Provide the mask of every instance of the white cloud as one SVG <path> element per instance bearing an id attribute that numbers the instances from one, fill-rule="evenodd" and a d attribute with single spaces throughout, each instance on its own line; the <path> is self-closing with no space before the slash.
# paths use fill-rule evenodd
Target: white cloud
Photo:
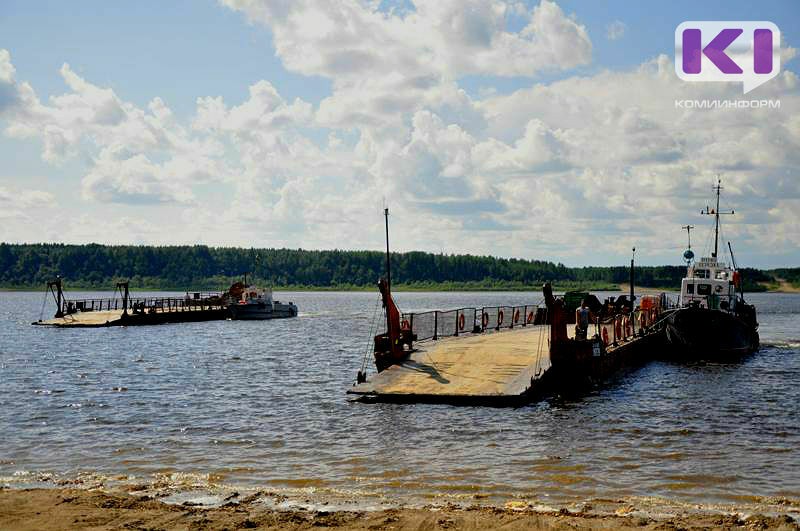
<path id="1" fill-rule="evenodd" d="M 82 181 L 82 193 L 84 198 L 104 202 L 142 204 L 168 202 L 191 202 L 192 196 L 190 190 L 180 184 L 181 179 L 173 179 L 175 172 L 169 172 L 165 166 L 155 164 L 144 155 L 127 153 L 123 146 L 117 145 L 104 148 L 95 160 L 92 168 Z"/>
<path id="2" fill-rule="evenodd" d="M 18 190 L 14 190 L 0 186 L 0 216 L 9 217 L 19 215 L 19 213 L 42 207 L 47 207 L 55 205 L 55 198 L 52 193 L 46 191 L 26 189 Z"/>
<path id="3" fill-rule="evenodd" d="M 409 118 L 418 110 L 427 109 L 434 111 L 449 122 L 471 127 L 482 120 L 472 102 L 458 86 L 457 80 L 464 75 L 535 76 L 545 71 L 557 71 L 587 64 L 591 58 L 591 42 L 585 28 L 549 0 L 544 0 L 530 11 L 518 3 L 509 3 L 498 0 L 416 0 L 411 10 L 385 12 L 378 9 L 376 3 L 353 0 L 338 2 L 318 2 L 303 0 L 288 3 L 265 0 L 222 0 L 224 5 L 244 13 L 250 21 L 264 25 L 271 30 L 277 55 L 288 69 L 302 74 L 322 76 L 333 80 L 333 93 L 321 103 L 317 116 L 320 124 L 329 127 L 399 128 L 410 130 Z M 513 32 L 507 29 L 510 17 L 522 18 L 525 24 L 521 31 Z"/>
<path id="4" fill-rule="evenodd" d="M 608 39 L 613 41 L 621 39 L 624 35 L 627 29 L 626 24 L 619 20 L 615 20 L 606 26 L 606 35 Z"/>
<path id="5" fill-rule="evenodd" d="M 544 0 L 530 12 L 497 0 L 416 0 L 411 12 L 381 12 L 374 3 L 354 0 L 325 3 L 302 0 L 291 2 L 277 2 L 266 0 L 222 0 L 224 5 L 243 12 L 252 21 L 265 25 L 272 30 L 277 54 L 289 69 L 305 74 L 326 76 L 338 81 L 390 73 L 435 72 L 452 78 L 466 74 L 516 75 L 531 76 L 542 70 L 569 68 L 589 62 L 592 44 L 584 27 L 565 14 L 553 1 Z M 506 20 L 513 12 L 528 18 L 528 23 L 521 32 L 506 31 Z"/>
<path id="6" fill-rule="evenodd" d="M 42 158 L 55 166 L 79 155 L 93 163 L 81 182 L 83 198 L 101 201 L 127 203 L 170 202 L 191 202 L 191 184 L 224 179 L 228 172 L 221 156 L 224 152 L 223 146 L 213 137 L 191 134 L 190 130 L 175 121 L 171 111 L 160 98 L 154 98 L 145 110 L 123 101 L 111 89 L 98 87 L 79 76 L 65 63 L 59 71 L 70 91 L 62 95 L 51 97 L 47 103 L 42 103 L 29 85 L 16 83 L 8 52 L 0 49 L 0 88 L 14 95 L 4 113 L 7 118 L 6 134 L 14 139 L 40 138 L 43 146 Z"/>
<path id="7" fill-rule="evenodd" d="M 52 221 L 48 215 L 57 206 L 55 197 L 52 193 L 40 190 L 13 188 L 0 186 L 0 241 L 12 242 L 41 241 L 43 231 L 52 226 Z"/>
<path id="8" fill-rule="evenodd" d="M 197 105 L 197 117 L 194 122 L 194 127 L 199 130 L 234 131 L 245 135 L 248 131 L 271 130 L 279 130 L 289 126 L 300 126 L 309 124 L 312 116 L 312 109 L 310 104 L 298 98 L 291 105 L 283 99 L 269 82 L 262 80 L 253 85 L 249 89 L 249 98 L 242 105 L 236 106 L 228 110 L 221 98 L 198 98 Z"/>

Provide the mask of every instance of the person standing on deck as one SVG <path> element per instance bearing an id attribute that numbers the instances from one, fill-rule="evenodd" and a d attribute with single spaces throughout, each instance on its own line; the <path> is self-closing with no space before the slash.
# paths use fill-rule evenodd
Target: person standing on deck
<path id="1" fill-rule="evenodd" d="M 590 320 L 594 319 L 593 313 L 586 305 L 585 300 L 581 300 L 581 304 L 579 308 L 576 309 L 576 320 L 575 339 L 585 340 L 587 336 L 587 333 Z"/>

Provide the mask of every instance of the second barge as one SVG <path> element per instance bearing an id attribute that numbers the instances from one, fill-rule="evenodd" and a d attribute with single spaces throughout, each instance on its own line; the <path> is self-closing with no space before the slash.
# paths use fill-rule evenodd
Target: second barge
<path id="1" fill-rule="evenodd" d="M 132 326 L 217 320 L 227 319 L 229 312 L 224 297 L 217 293 L 187 293 L 185 297 L 130 297 L 128 281 L 117 283 L 116 290 L 121 296 L 117 298 L 72 300 L 65 297 L 62 279 L 58 276 L 54 281 L 48 282 L 47 289 L 52 295 L 56 305 L 56 312 L 53 318 L 46 320 L 40 319 L 32 324 L 36 325 L 69 328 L 90 328 L 116 326 Z"/>

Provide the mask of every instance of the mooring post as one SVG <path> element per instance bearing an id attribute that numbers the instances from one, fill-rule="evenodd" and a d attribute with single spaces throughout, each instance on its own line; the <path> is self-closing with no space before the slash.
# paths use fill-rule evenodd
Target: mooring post
<path id="1" fill-rule="evenodd" d="M 438 310 L 434 312 L 434 328 L 433 339 L 436 340 L 438 339 Z"/>

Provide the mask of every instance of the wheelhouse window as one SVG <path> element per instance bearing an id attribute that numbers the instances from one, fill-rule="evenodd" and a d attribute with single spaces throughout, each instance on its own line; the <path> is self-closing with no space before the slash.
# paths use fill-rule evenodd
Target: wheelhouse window
<path id="1" fill-rule="evenodd" d="M 688 285 L 687 283 L 686 290 L 687 294 L 694 294 L 694 284 L 689 283 Z"/>
<path id="2" fill-rule="evenodd" d="M 697 278 L 709 278 L 709 271 L 705 269 L 698 269 L 694 271 L 694 276 Z"/>
<path id="3" fill-rule="evenodd" d="M 697 294 L 700 295 L 710 295 L 711 293 L 711 285 L 709 284 L 699 284 L 697 287 Z"/>

